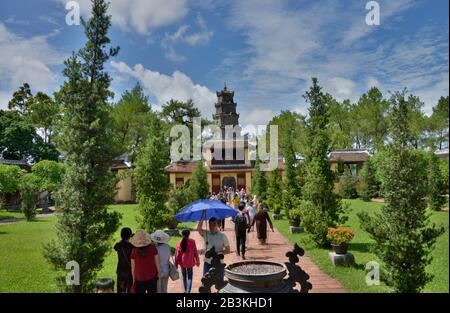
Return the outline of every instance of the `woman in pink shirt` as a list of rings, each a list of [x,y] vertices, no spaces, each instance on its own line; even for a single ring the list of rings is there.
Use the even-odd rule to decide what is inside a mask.
[[[193,239],[189,239],[190,231],[186,229],[182,231],[183,239],[178,243],[175,254],[175,258],[174,262],[177,269],[179,264],[182,272],[184,292],[186,293],[190,293],[192,285],[193,271],[193,267],[196,266],[198,267],[200,265],[200,261],[195,241]]]

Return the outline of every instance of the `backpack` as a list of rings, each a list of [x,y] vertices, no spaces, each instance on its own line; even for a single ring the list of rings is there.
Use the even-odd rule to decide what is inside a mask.
[[[236,231],[240,233],[244,232],[247,230],[248,226],[247,220],[243,213],[238,213],[240,214],[236,215],[235,220]]]

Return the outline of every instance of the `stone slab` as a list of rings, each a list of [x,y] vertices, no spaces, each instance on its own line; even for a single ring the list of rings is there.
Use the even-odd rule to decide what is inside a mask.
[[[330,252],[329,255],[330,260],[333,266],[346,266],[353,265],[355,261],[353,254],[349,253],[343,254],[337,254],[334,252]]]
[[[290,226],[289,229],[290,229],[290,233],[295,234],[295,233],[299,233],[303,232],[303,228],[300,226],[301,227]]]

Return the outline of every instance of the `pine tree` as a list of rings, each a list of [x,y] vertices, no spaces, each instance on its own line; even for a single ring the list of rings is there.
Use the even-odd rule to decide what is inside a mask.
[[[209,192],[209,186],[207,178],[207,171],[202,161],[198,161],[197,166],[193,172],[192,177],[190,181],[190,189],[193,200],[202,199],[204,199],[208,198]]]
[[[305,229],[310,233],[313,240],[318,246],[324,246],[328,244],[327,237],[327,232],[329,227],[333,227],[345,221],[344,207],[341,201],[333,191],[335,178],[328,161],[328,154],[330,150],[331,143],[327,129],[328,125],[328,117],[327,96],[323,94],[321,88],[318,84],[317,79],[313,77],[312,81],[313,85],[304,97],[306,101],[310,104],[309,111],[309,118],[307,122],[307,148],[305,152],[305,160],[304,167],[306,172],[302,189],[302,196],[300,204],[300,208],[302,223]]]
[[[388,146],[383,158],[379,163],[379,171],[381,183],[381,191],[385,199],[385,205],[380,213],[371,216],[366,212],[358,214],[362,227],[376,241],[375,250],[378,257],[383,261],[387,274],[387,280],[397,292],[419,292],[433,277],[425,271],[426,267],[431,261],[430,252],[438,236],[444,232],[444,228],[431,225],[426,210],[426,204],[424,198],[426,194],[426,164],[418,151],[412,149],[408,113],[408,105],[404,93],[397,92],[390,99],[392,122],[390,132],[392,141]]]
[[[443,185],[440,164],[440,160],[434,153],[430,153],[430,157],[428,173],[428,193],[427,197],[429,206],[432,210],[439,211],[445,202],[445,198],[443,197],[441,193],[443,189]]]
[[[284,191],[282,195],[284,211],[286,216],[288,216],[290,210],[294,208],[299,199],[301,195],[301,191],[299,182],[297,174],[298,174],[297,166],[299,165],[297,161],[294,147],[293,134],[291,131],[288,136],[292,139],[286,141],[285,150],[285,179],[283,183],[284,187]]]
[[[262,162],[260,158],[258,152],[256,155],[255,167],[254,170],[252,174],[252,183],[251,190],[252,194],[256,195],[259,200],[262,201],[266,200],[267,184],[267,180],[265,174],[265,170],[264,172],[261,168],[262,166]]]
[[[107,14],[108,5],[102,0],[92,0],[92,16],[87,22],[83,21],[87,41],[83,49],[74,54],[66,61],[63,73],[67,80],[57,94],[57,101],[61,104],[62,110],[61,122],[57,140],[58,149],[63,153],[67,170],[56,196],[56,203],[59,210],[58,220],[56,227],[57,239],[44,246],[44,256],[58,271],[57,276],[62,290],[69,292],[88,292],[93,291],[97,273],[102,267],[105,256],[110,251],[112,237],[119,225],[120,214],[107,212],[107,205],[113,201],[116,180],[109,168],[116,152],[111,141],[111,133],[108,98],[112,95],[109,89],[111,79],[103,69],[104,63],[118,52],[118,48],[112,48],[106,51],[106,46],[111,42],[107,35],[110,24],[110,18]],[[65,284],[66,273],[66,264],[71,261],[75,261],[79,264],[80,284]]]
[[[136,186],[137,200],[139,205],[140,215],[138,218],[141,228],[145,229],[150,232],[166,226],[166,204],[170,184],[167,176],[164,170],[169,163],[169,157],[168,144],[163,132],[164,131],[162,122],[155,117],[151,122],[149,129],[149,134],[143,146],[138,152],[137,156],[136,165],[133,176],[135,181]]]
[[[367,160],[364,164],[359,175],[359,194],[364,201],[371,201],[369,200],[378,196],[378,185],[375,174],[375,170],[370,160]]]
[[[269,207],[274,213],[279,214],[283,206],[283,202],[282,183],[279,170],[275,168],[271,173],[269,177],[267,192],[267,199],[266,201]]]

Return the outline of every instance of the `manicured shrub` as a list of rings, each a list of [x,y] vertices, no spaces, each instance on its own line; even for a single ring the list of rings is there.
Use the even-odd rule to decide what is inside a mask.
[[[23,213],[27,220],[27,221],[31,221],[36,215],[36,210],[37,196],[39,185],[38,178],[33,174],[26,174],[21,178],[20,185],[21,205],[21,209]]]
[[[439,159],[434,153],[430,153],[430,160],[428,170],[428,191],[427,198],[429,207],[433,210],[439,211],[444,203],[445,203],[445,199],[442,195],[443,185],[440,166]]]
[[[367,160],[364,164],[359,174],[358,193],[362,200],[366,201],[370,201],[370,199],[378,197],[379,184],[376,179],[375,169],[371,161]]]
[[[390,100],[392,119],[390,134],[392,141],[378,163],[381,186],[381,191],[385,199],[385,205],[380,213],[371,216],[367,212],[358,214],[362,228],[370,234],[371,238],[375,240],[375,252],[382,261],[386,271],[385,280],[398,292],[418,292],[433,278],[426,270],[427,265],[431,262],[430,254],[437,238],[445,231],[443,226],[438,227],[430,223],[426,207],[425,197],[427,192],[426,174],[427,164],[422,155],[412,148],[409,122],[409,107],[403,93],[395,93]]]
[[[348,174],[348,171],[345,171],[343,175],[339,177],[339,180],[336,187],[336,190],[339,196],[345,199],[354,199],[358,197],[357,190],[357,183],[356,178]]]

